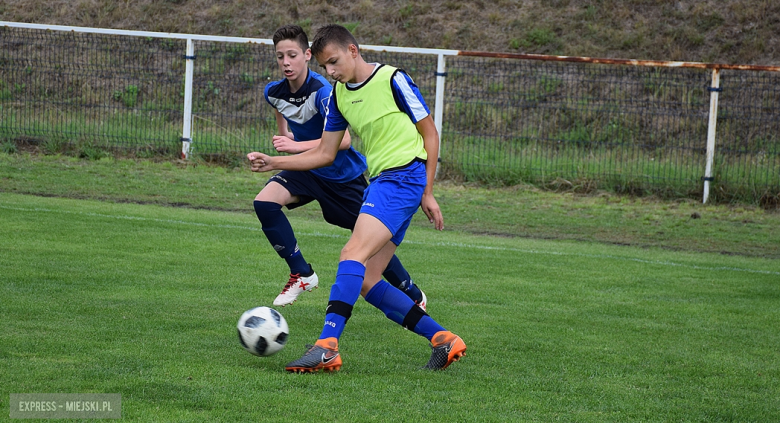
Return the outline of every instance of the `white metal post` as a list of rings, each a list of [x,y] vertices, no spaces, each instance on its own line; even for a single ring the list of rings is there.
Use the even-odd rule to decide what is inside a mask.
[[[436,92],[434,118],[435,126],[439,135],[439,151],[437,159],[436,176],[438,176],[440,158],[443,144],[442,133],[443,120],[444,98],[446,75],[446,66],[444,54],[438,54],[438,60],[436,76]]]
[[[719,77],[720,69],[714,68],[712,74],[712,81],[710,89],[710,105],[707,142],[706,159],[706,165],[704,178],[703,199],[703,203],[707,203],[710,187],[710,183],[713,179],[712,174],[714,155],[717,117],[718,97],[720,91],[719,84]]]
[[[186,53],[185,57],[186,61],[185,80],[184,106],[183,115],[182,149],[182,158],[186,160],[190,157],[192,121],[192,105],[193,85],[194,63],[194,43],[192,39],[188,37],[186,47]]]

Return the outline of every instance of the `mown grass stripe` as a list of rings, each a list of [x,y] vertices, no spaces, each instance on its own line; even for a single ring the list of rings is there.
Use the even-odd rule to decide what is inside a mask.
[[[730,271],[780,276],[780,272],[755,269],[724,266],[715,267],[678,263],[668,261],[650,260],[633,257],[625,257],[612,255],[575,253],[556,251],[546,251],[508,247],[501,247],[467,243],[437,242],[427,242],[411,240],[405,240],[404,243],[420,245],[504,251],[528,254],[537,254],[578,257],[598,259],[606,259],[628,261],[652,265],[679,267],[708,271]],[[177,220],[140,217],[136,216],[105,214],[90,212],[83,212],[42,208],[28,208],[0,205],[0,209],[28,212],[61,213],[106,218],[146,221],[204,227],[209,227],[227,229],[236,229],[262,232],[260,226],[248,226],[216,224]],[[298,235],[318,237],[346,238],[346,235],[328,234],[320,232],[298,232]]]

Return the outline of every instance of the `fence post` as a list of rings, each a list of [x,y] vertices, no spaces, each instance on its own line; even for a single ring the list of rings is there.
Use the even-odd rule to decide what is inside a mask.
[[[193,79],[194,69],[194,44],[192,38],[187,38],[186,51],[185,57],[186,61],[185,80],[184,105],[183,116],[183,130],[181,139],[182,143],[182,158],[186,160],[190,158],[190,149],[192,140],[191,136],[192,112]]]
[[[439,166],[443,142],[442,137],[443,117],[445,84],[446,78],[446,66],[444,54],[438,54],[438,59],[436,77],[436,93],[435,102],[434,121],[439,137],[439,154],[437,158],[436,177],[438,176]]]
[[[706,204],[709,195],[710,183],[713,179],[712,175],[712,171],[714,156],[717,117],[718,97],[720,91],[722,91],[719,86],[719,78],[720,68],[714,68],[712,74],[712,81],[711,85],[708,89],[710,92],[710,105],[707,142],[706,159],[706,163],[704,179],[703,198],[703,204]]]

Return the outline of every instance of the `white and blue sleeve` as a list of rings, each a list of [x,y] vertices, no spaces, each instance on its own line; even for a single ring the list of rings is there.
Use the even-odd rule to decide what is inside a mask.
[[[417,86],[409,75],[402,71],[398,71],[394,76],[392,82],[392,88],[396,94],[396,98],[400,101],[400,105],[413,122],[416,123],[430,115],[430,111],[423,98]]]

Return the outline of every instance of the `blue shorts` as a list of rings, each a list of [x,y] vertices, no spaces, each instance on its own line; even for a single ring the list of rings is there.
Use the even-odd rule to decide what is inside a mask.
[[[308,171],[281,171],[269,179],[268,183],[275,182],[283,186],[290,194],[299,198],[299,202],[287,204],[287,209],[293,209],[305,205],[315,200],[320,204],[323,216],[326,222],[346,229],[353,230],[361,207],[364,191],[367,186],[366,178],[362,175],[351,181],[344,183],[339,183],[327,181]]]
[[[363,202],[360,212],[376,217],[389,229],[392,235],[391,241],[396,245],[400,245],[414,214],[420,206],[422,197],[427,181],[426,167],[424,163],[416,161],[408,166],[400,169],[385,171],[371,179],[368,187],[363,196]]]

